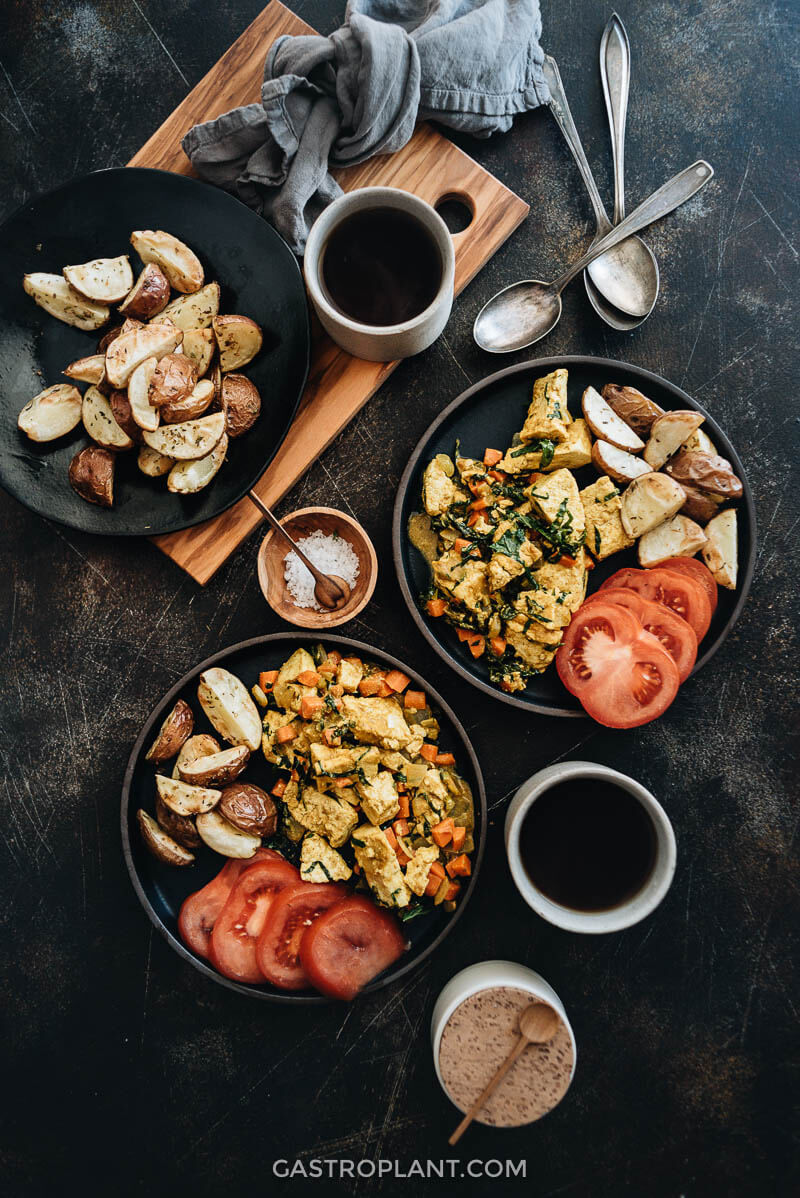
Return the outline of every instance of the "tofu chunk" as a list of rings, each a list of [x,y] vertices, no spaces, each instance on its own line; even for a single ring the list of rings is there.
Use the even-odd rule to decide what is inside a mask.
[[[615,553],[634,545],[634,539],[628,536],[623,526],[621,516],[621,495],[615,483],[605,474],[580,492],[580,499],[584,509],[586,525],[586,546],[598,560],[602,560]]]
[[[361,747],[332,747],[322,743],[314,743],[310,750],[312,766],[316,774],[336,776],[346,776],[358,770],[372,767],[377,772],[380,756],[376,749],[365,750]]]
[[[519,632],[533,640],[544,644],[559,645],[562,638],[562,629],[570,623],[572,613],[565,603],[559,602],[558,597],[542,589],[522,591],[516,598],[513,605],[516,615],[506,625],[515,633]]]
[[[410,895],[395,852],[384,833],[381,829],[370,824],[364,824],[356,828],[351,838],[356,860],[368,884],[380,902],[400,909],[409,905]]]
[[[469,494],[456,484],[453,477],[448,476],[437,458],[433,458],[429,463],[424,472],[422,485],[422,495],[423,505],[428,515],[433,516],[443,515],[453,504],[466,501]]]
[[[330,794],[323,794],[314,787],[304,786],[299,797],[292,800],[287,799],[288,791],[284,795],[284,803],[293,819],[307,829],[327,838],[331,846],[335,848],[345,843],[358,822],[358,816],[352,807]]]
[[[387,770],[380,770],[375,778],[366,784],[359,781],[356,786],[356,790],[361,797],[361,806],[364,814],[371,823],[377,826],[394,817],[399,811],[399,802],[397,788],[391,773]]]
[[[316,693],[315,688],[304,687],[295,681],[299,674],[305,671],[312,671],[316,668],[313,659],[305,649],[298,648],[280,668],[273,690],[274,697],[278,705],[283,708],[290,708],[295,711],[299,710],[299,706],[303,695]]]
[[[300,873],[304,881],[315,883],[346,881],[352,876],[352,871],[342,856],[322,837],[315,833],[308,833],[303,840],[301,848]]]
[[[535,672],[543,672],[551,665],[558,646],[549,646],[530,639],[515,625],[519,622],[515,620],[506,627],[506,639],[528,668]],[[520,678],[521,686],[514,686],[513,689],[523,689],[525,681]]]
[[[537,513],[551,525],[557,522],[564,528],[569,530],[569,540],[578,541],[585,528],[585,516],[578,487],[574,477],[568,469],[560,469],[551,474],[547,478],[538,480],[527,489],[526,493]]]
[[[449,551],[432,563],[434,580],[439,589],[450,595],[455,600],[461,603],[483,623],[488,619],[490,608],[487,565],[482,561],[470,558],[462,558],[460,553]]]
[[[567,384],[568,372],[564,369],[559,369],[536,380],[534,384],[532,399],[520,437],[523,443],[545,438],[559,444],[566,439],[568,425],[571,419],[568,411],[567,398]]]
[[[273,764],[282,765],[292,764],[294,757],[293,741],[278,743],[276,739],[277,729],[290,724],[297,719],[291,711],[287,713],[269,710],[264,713],[262,737],[262,750],[267,761]]]
[[[448,808],[452,805],[449,793],[444,785],[439,769],[435,767],[430,767],[417,789],[418,796],[424,797],[435,815],[440,820],[446,817]]]
[[[392,750],[401,750],[413,740],[413,734],[407,723],[397,700],[378,697],[361,697],[344,695],[341,700],[341,714],[350,725],[351,732],[359,741]]]
[[[512,474],[528,473],[535,471],[548,473],[562,468],[577,469],[591,463],[592,442],[588,427],[583,419],[579,418],[568,424],[565,440],[555,446],[553,455],[546,465],[542,465],[542,451],[532,448],[525,453],[525,444],[508,450],[503,458],[498,464],[497,469]]]
[[[575,565],[562,565],[557,562],[541,564],[534,572],[534,577],[538,585],[562,599],[564,605],[573,613],[579,608],[585,598],[587,582],[586,555],[582,546],[575,556]]]
[[[363,666],[359,659],[351,658],[343,658],[338,667],[337,674],[337,683],[341,685],[346,692],[351,693],[355,693],[363,677]]]
[[[435,846],[422,846],[416,850],[411,860],[406,866],[405,875],[406,885],[415,895],[420,896],[424,894],[427,884],[431,866],[439,857],[439,849]]]

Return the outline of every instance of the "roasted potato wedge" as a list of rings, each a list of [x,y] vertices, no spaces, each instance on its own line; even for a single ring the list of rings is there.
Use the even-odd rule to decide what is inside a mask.
[[[181,351],[195,363],[198,378],[202,378],[210,367],[216,347],[216,342],[213,331],[210,327],[208,328],[184,330],[184,334]]]
[[[224,434],[211,453],[200,459],[177,462],[170,471],[167,481],[168,491],[179,494],[193,494],[199,492],[213,480],[224,462],[228,446],[228,436]]]
[[[701,527],[684,515],[676,514],[643,535],[638,542],[638,557],[640,565],[645,568],[656,566],[670,557],[693,556],[705,545],[707,538]]]
[[[277,810],[273,799],[261,788],[250,783],[236,782],[224,787],[218,808],[219,813],[235,827],[242,831],[261,837],[268,837],[274,835],[277,829]]]
[[[219,314],[220,288],[218,282],[210,282],[192,294],[181,296],[171,302],[164,310],[164,315],[170,317],[176,325],[185,331],[210,328],[213,318]]]
[[[131,332],[138,328],[143,328],[142,322],[132,317],[127,317],[122,324],[115,326],[110,329],[98,340],[97,347],[97,352],[104,355],[109,345],[118,337],[123,334]]]
[[[64,266],[62,273],[67,282],[79,295],[88,300],[105,305],[117,303],[124,299],[133,285],[133,274],[128,256],[122,255],[115,258],[96,259],[82,264]]]
[[[67,324],[85,331],[92,331],[102,326],[109,319],[110,310],[107,306],[85,299],[71,287],[63,276],[41,272],[24,275],[23,288],[35,301],[41,307],[51,315]]]
[[[176,841],[147,813],[140,809],[137,813],[137,820],[144,843],[151,853],[159,860],[166,864],[177,866],[184,866],[192,864],[195,859],[194,855]]]
[[[130,376],[127,393],[130,404],[132,418],[140,429],[152,432],[160,425],[160,410],[149,403],[149,395],[150,385],[158,364],[157,358],[153,356],[146,359],[136,367]]]
[[[220,667],[214,667],[202,673],[198,689],[198,699],[209,721],[224,739],[234,745],[245,744],[254,752],[260,747],[262,730],[261,719],[252,697],[243,683],[232,673]]]
[[[82,419],[85,430],[94,441],[105,448],[119,452],[133,448],[134,442],[118,423],[113,413],[109,399],[96,387],[90,386],[84,394],[82,402]]]
[[[662,408],[635,388],[613,384],[606,384],[601,391],[602,396],[617,415],[641,437],[648,438],[654,420],[665,413]]]
[[[162,454],[146,445],[142,445],[139,449],[137,460],[137,465],[141,472],[150,477],[161,477],[168,474],[175,464],[175,459]]]
[[[251,381],[243,375],[235,373],[228,373],[222,378],[221,403],[226,422],[226,431],[229,437],[234,438],[240,436],[251,428],[260,415],[261,401],[259,391]]]
[[[154,323],[132,329],[115,337],[106,350],[106,377],[113,387],[124,387],[137,366],[151,356],[159,360],[174,351],[179,345],[183,336],[182,331],[170,325],[158,324]]]
[[[711,454],[716,454],[717,452],[715,445],[702,427],[696,430],[683,444],[683,449],[688,450],[696,450]]]
[[[95,385],[99,385],[104,380],[105,364],[105,355],[98,353],[74,361],[64,369],[63,374],[70,378]]]
[[[685,440],[697,430],[705,418],[698,413],[690,410],[669,411],[653,422],[649,439],[644,450],[644,458],[654,471],[660,469],[673,454],[678,450]]]
[[[21,431],[25,433],[30,440],[41,443],[54,440],[70,432],[81,422],[82,398],[79,390],[71,384],[56,384],[40,392],[25,404],[18,416],[17,423]]]
[[[212,323],[219,350],[220,367],[223,373],[237,370],[251,361],[260,351],[263,341],[262,331],[258,324],[249,318],[241,315],[224,315],[214,317]]]
[[[724,499],[740,499],[743,493],[742,483],[734,472],[731,463],[722,457],[705,451],[681,449],[665,466],[666,472],[680,483],[687,483],[702,491]]]
[[[153,743],[146,754],[146,760],[158,764],[165,762],[176,756],[192,734],[194,725],[194,716],[191,708],[184,700],[179,699],[165,718]]]
[[[222,792],[216,789],[197,786],[157,773],[156,778],[157,792],[167,806],[177,814],[186,816],[195,815],[209,811],[217,804]]]
[[[200,757],[213,755],[220,752],[221,746],[217,739],[209,734],[202,733],[191,736],[185,743],[179,753],[173,768],[172,777],[178,780],[181,776],[181,770],[184,765]]]
[[[152,262],[146,265],[119,308],[120,313],[147,321],[159,314],[166,308],[170,297],[170,286],[167,277],[156,263]]]
[[[585,420],[594,436],[608,442],[612,445],[632,453],[638,452],[644,448],[644,442],[625,421],[621,419],[593,387],[588,387],[584,392],[582,398],[582,408]]]
[[[702,525],[706,525],[717,513],[720,505],[720,498],[701,491],[692,485],[684,482],[680,484],[684,491],[686,498],[680,512]]]
[[[621,520],[626,533],[631,537],[638,538],[664,522],[680,510],[685,500],[685,494],[681,486],[664,473],[650,472],[633,480],[623,494],[621,501]]]
[[[597,439],[592,446],[592,461],[599,472],[608,475],[618,484],[626,486],[639,476],[650,472],[650,467],[642,459],[603,440]]]
[[[107,398],[114,418],[121,429],[135,443],[142,443],[142,430],[132,415],[132,409],[128,395],[126,391],[116,389],[111,391]]]
[[[212,810],[198,816],[196,823],[197,830],[204,842],[213,850],[227,857],[245,859],[253,856],[262,843],[260,837],[242,831],[235,827],[216,811]]]
[[[208,756],[200,756],[180,766],[179,773],[181,779],[192,784],[202,786],[215,786],[233,782],[245,770],[251,755],[250,749],[245,745],[236,745]]]
[[[220,412],[179,424],[161,426],[153,432],[144,431],[144,442],[158,452],[180,461],[195,460],[209,455],[224,434],[224,414]]]
[[[163,421],[168,424],[184,422],[201,416],[210,406],[214,398],[215,391],[213,382],[209,379],[203,379],[196,383],[190,394],[177,402],[165,404],[158,410]]]
[[[113,506],[113,490],[115,454],[96,444],[84,448],[75,455],[70,463],[68,475],[70,484],[77,494],[85,500],[109,508]]]
[[[161,357],[151,380],[148,399],[151,406],[158,407],[169,404],[176,404],[190,395],[197,380],[196,367],[192,359],[180,352],[175,352]]]
[[[702,548],[702,558],[718,584],[730,590],[736,589],[738,570],[738,517],[735,509],[728,509],[714,516],[705,528],[707,542]]]
[[[183,294],[195,293],[203,286],[204,274],[200,261],[191,249],[184,243],[170,234],[160,230],[139,230],[132,233],[130,239],[131,244],[143,263],[154,263],[160,267],[172,287]]]
[[[158,794],[156,794],[155,803],[155,813],[157,822],[163,830],[183,847],[190,850],[199,847],[202,843],[192,817],[178,815],[165,804]]]

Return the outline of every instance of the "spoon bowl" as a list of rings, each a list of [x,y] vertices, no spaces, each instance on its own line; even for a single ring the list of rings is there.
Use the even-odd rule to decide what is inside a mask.
[[[629,331],[637,327],[650,315],[658,299],[660,280],[658,264],[654,254],[640,237],[630,238],[592,263],[584,272],[584,283],[590,303],[603,320],[618,331]],[[608,297],[613,296],[619,301],[622,280],[624,280],[625,307],[618,306],[618,302],[610,302]]]
[[[540,280],[524,280],[513,284],[498,293],[484,305],[475,320],[473,331],[474,339],[479,348],[491,353],[505,353],[524,349],[549,333],[561,317],[562,307],[560,295],[554,291],[553,286]]]

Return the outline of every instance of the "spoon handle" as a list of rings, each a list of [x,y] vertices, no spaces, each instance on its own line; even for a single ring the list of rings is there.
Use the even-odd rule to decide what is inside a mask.
[[[298,546],[271,511],[260,499],[255,493],[251,491],[249,497],[262,514],[273,530],[296,554],[312,575],[316,581],[327,582],[327,576],[318,570]]]
[[[490,1097],[529,1042],[524,1035],[520,1035],[518,1040],[502,1064],[493,1076],[483,1091],[475,1101],[448,1140],[449,1146],[454,1146],[470,1125],[486,1101]]]
[[[543,74],[548,86],[551,96],[550,108],[572,154],[588,192],[600,235],[611,229],[611,225],[586,156],[570,110],[557,64],[551,56],[545,55],[543,66]]]
[[[666,215],[695,195],[714,176],[713,168],[705,160],[699,160],[673,177],[652,194],[607,235],[592,244],[587,252],[562,275],[551,284],[553,291],[558,295],[570,281],[594,260],[629,237]]]
[[[605,29],[600,44],[600,72],[611,135],[615,190],[614,225],[618,224],[625,216],[624,173],[624,148],[630,77],[630,45],[624,25],[618,15],[614,12]]]

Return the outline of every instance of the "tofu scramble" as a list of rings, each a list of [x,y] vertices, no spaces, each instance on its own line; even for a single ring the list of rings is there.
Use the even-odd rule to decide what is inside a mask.
[[[309,882],[348,882],[368,890],[373,899],[406,919],[435,905],[454,911],[464,878],[470,877],[474,837],[474,808],[470,787],[455,771],[454,754],[438,750],[439,726],[424,692],[411,689],[408,675],[319,647],[296,649],[279,670],[263,672],[252,692],[263,710],[263,753],[268,762],[286,772],[271,791],[282,811],[282,832],[300,848],[300,877]]]

